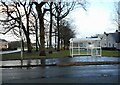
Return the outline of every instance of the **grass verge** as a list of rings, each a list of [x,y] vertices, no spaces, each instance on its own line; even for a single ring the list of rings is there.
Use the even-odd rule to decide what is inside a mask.
[[[34,51],[31,53],[24,52],[23,57],[23,59],[34,59],[47,58],[61,58],[70,56],[69,50],[62,50],[64,51],[54,52],[52,54],[48,54],[45,56],[39,56],[39,52]],[[21,55],[19,51],[18,53],[4,54],[2,56],[2,60],[17,60],[21,59]],[[115,57],[120,57],[120,51],[113,51],[107,50],[103,50],[102,52],[102,56]]]
[[[59,58],[68,57],[69,55],[69,50],[63,50],[65,51],[53,52],[52,54],[48,54],[48,52],[46,56],[39,56],[39,52],[34,51],[31,53],[24,52],[23,55],[23,59],[34,59],[47,58]],[[2,60],[17,60],[21,59],[21,53],[19,52],[15,53],[5,54],[2,55]]]
[[[120,51],[112,50],[103,50],[102,52],[102,56],[115,57],[120,57]]]

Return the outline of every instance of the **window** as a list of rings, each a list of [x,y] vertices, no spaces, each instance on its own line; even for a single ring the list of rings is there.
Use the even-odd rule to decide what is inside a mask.
[[[80,43],[80,47],[83,47],[84,46],[83,43]]]
[[[109,46],[111,46],[111,43],[109,43]]]
[[[107,45],[105,44],[104,44],[105,46]]]
[[[90,44],[91,44],[91,42],[87,43]]]
[[[114,45],[113,43],[113,47],[114,49]]]

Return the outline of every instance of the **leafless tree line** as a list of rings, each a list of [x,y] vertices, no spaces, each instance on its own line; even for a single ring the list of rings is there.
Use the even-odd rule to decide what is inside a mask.
[[[4,34],[5,34],[12,30],[12,31],[15,35],[19,37],[21,36],[21,32],[23,32],[24,35],[27,43],[27,48],[29,53],[33,52],[32,51],[31,40],[30,35],[33,34],[36,36],[36,51],[40,50],[40,56],[44,56],[46,55],[45,46],[46,34],[47,32],[49,36],[48,37],[49,53],[52,53],[52,47],[53,49],[52,40],[53,36],[54,36],[56,45],[55,47],[57,51],[60,51],[61,47],[64,46],[64,49],[67,49],[69,45],[69,39],[75,36],[74,30],[72,30],[70,24],[65,19],[71,11],[77,8],[79,8],[81,7],[86,10],[85,8],[86,6],[86,1],[84,0],[72,0],[69,2],[63,1],[65,0],[53,1],[49,0],[45,1],[38,1],[40,2],[33,0],[29,1],[29,0],[8,0],[7,1],[1,0],[1,6],[0,13],[4,15],[5,17],[4,19],[0,20],[2,26],[5,31],[1,33]],[[24,40],[21,41],[24,43]],[[46,24],[47,23],[49,24]]]

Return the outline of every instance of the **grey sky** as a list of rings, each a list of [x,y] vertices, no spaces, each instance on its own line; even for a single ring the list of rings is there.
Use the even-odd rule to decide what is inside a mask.
[[[76,28],[75,29],[77,34],[76,36],[80,38],[81,37],[87,37],[97,34],[103,34],[105,32],[115,32],[115,31],[117,28],[116,24],[114,24],[113,20],[115,17],[114,13],[115,11],[115,5],[114,2],[116,2],[120,1],[118,0],[114,0],[114,1],[113,3],[113,0],[86,0],[91,4],[88,4],[87,11],[85,11],[82,9],[81,8],[73,11],[72,13],[71,11],[70,17],[73,21],[73,25],[74,24]],[[8,32],[8,35],[1,35],[0,33],[0,38],[2,38],[3,40],[3,38],[9,41],[17,40],[16,39],[16,37],[12,35],[11,36]]]

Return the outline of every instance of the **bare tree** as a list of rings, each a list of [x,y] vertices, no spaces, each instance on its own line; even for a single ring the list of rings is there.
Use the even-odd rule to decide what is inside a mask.
[[[39,40],[38,33],[38,17],[36,13],[35,13],[33,9],[31,13],[32,14],[35,20],[35,24],[32,20],[31,22],[36,25],[34,25],[35,30],[36,42],[36,51],[40,50],[37,48],[40,47],[39,41],[38,38]]]
[[[120,2],[118,2],[118,6],[117,13],[118,17],[117,18],[119,19],[116,19],[118,25],[118,29],[120,32]]]
[[[52,15],[53,11],[52,13],[53,7],[52,9],[53,2],[51,2],[50,5],[50,23],[49,36],[49,53],[52,53],[52,30],[53,18],[52,20],[53,17],[53,13]]]
[[[31,2],[28,3],[28,5],[26,5],[27,3],[27,1],[21,2],[20,0],[20,5],[22,5],[23,6],[26,18],[26,26],[27,30],[26,28],[27,33],[26,37],[27,41],[28,52],[32,52],[32,48],[30,39],[29,36],[30,38],[29,25],[29,18],[31,11],[33,3]]]
[[[120,2],[114,2],[114,12],[115,10],[114,15],[114,19],[113,17],[114,25],[115,23],[117,27],[118,25],[118,30],[120,30]]]
[[[20,29],[20,25],[21,25],[21,29],[22,29],[25,35],[27,42],[28,52],[31,52],[32,51],[30,38],[29,34],[30,36],[29,29],[29,15],[31,11],[32,3],[29,2],[29,4],[27,4],[27,9],[26,6],[26,2],[24,2],[24,5],[21,1],[15,2],[17,1],[11,1],[14,3],[7,4],[7,2],[5,2],[1,1],[1,2],[5,8],[3,9],[3,13],[4,11],[7,15],[7,17],[6,22],[9,23],[12,21],[14,23],[12,25],[8,24],[7,23],[8,29],[5,33],[2,34],[4,34],[8,32],[14,28],[16,28],[16,27]],[[23,7],[25,12],[26,13],[22,15],[20,11],[22,11],[24,10],[20,10],[21,4]],[[26,17],[26,21],[27,23],[25,27],[23,20],[22,22],[22,19],[25,15]],[[15,10],[10,10],[11,5],[14,9]],[[3,22],[5,22],[4,20]]]
[[[65,20],[62,20],[60,23],[60,37],[62,44],[61,42],[61,47],[65,46],[64,47],[64,50],[69,49],[69,42],[70,38],[74,38],[75,36],[75,32],[72,28],[72,26],[70,26],[69,22]]]
[[[77,1],[73,1],[75,0],[68,2],[66,2],[62,0],[61,0],[58,2],[54,3],[55,7],[55,13],[52,14],[55,16],[57,24],[57,36],[58,36],[57,40],[58,38],[57,43],[58,43],[57,46],[57,51],[60,51],[60,30],[59,25],[61,20],[67,16],[71,11],[80,6],[84,8],[86,11],[85,6],[86,6],[86,2],[87,1],[83,0],[78,1],[80,0]]]
[[[1,33],[4,34],[5,34],[9,32],[10,31],[19,38],[20,38],[21,34],[20,28],[21,22],[20,24],[21,19],[20,12],[19,13],[17,3],[13,2],[13,4],[8,4],[8,5],[4,2],[0,2],[4,5],[1,5],[2,7],[1,11],[2,15],[5,15],[4,20],[0,20],[2,25],[3,25],[3,30],[5,31]],[[22,46],[24,52],[24,42],[22,38]],[[18,28],[20,29],[17,29]]]
[[[45,49],[45,33],[44,20],[44,14],[46,13],[47,9],[43,8],[45,9],[42,8],[44,4],[45,5],[47,2],[45,2],[41,1],[40,3],[36,2],[32,2],[36,5],[37,14],[38,14],[39,23],[40,27],[39,25],[40,29],[40,54],[38,55],[43,56],[47,55],[46,54]]]

